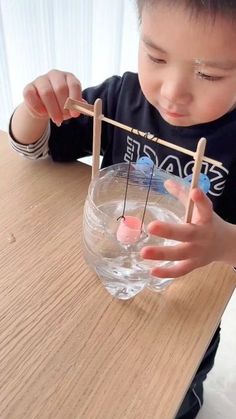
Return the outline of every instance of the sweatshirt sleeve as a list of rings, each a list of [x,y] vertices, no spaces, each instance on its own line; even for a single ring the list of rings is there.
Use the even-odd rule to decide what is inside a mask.
[[[48,157],[49,153],[48,142],[49,142],[50,132],[50,126],[49,122],[43,134],[37,141],[32,144],[22,144],[17,141],[12,132],[11,125],[12,117],[9,124],[9,126],[8,137],[10,145],[13,149],[14,150],[21,155],[29,159],[35,160],[36,159],[42,159]]]

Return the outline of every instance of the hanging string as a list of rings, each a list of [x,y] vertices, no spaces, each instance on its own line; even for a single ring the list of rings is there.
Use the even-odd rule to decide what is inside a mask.
[[[129,159],[128,167],[126,181],[126,186],[125,190],[124,201],[122,215],[117,218],[117,221],[121,220],[119,219],[124,219],[125,221],[125,212],[127,200],[128,189],[129,183],[130,173],[131,165],[133,157],[133,140],[131,137],[131,141],[132,151],[131,155]],[[133,128],[132,129],[133,131]]]
[[[150,140],[154,141],[155,139],[159,140],[158,139],[155,135],[150,133],[151,132],[147,132],[143,134],[145,135],[143,136],[146,140]],[[140,133],[139,134],[140,136]]]
[[[142,229],[143,225],[146,212],[149,196],[151,188],[152,180],[153,180],[154,166],[155,168],[154,162],[152,168],[152,169],[149,181],[148,190],[147,192],[145,204],[142,218],[141,223],[141,231],[142,233]]]
[[[133,138],[131,138],[132,153],[130,158],[129,160],[127,172],[126,182],[126,186],[125,191],[123,208],[122,215],[117,218],[117,221],[121,220],[119,219],[124,219],[125,221],[125,212],[127,201],[128,190],[130,177],[130,173],[131,165],[133,158]],[[154,163],[153,163],[151,172],[149,182],[143,213],[141,222],[141,226],[140,228],[142,233],[142,229],[145,217],[147,207],[150,191],[153,178],[154,168],[155,167]],[[147,133],[144,135],[148,137],[149,136],[153,134]],[[133,127],[131,130],[131,134],[133,131]]]

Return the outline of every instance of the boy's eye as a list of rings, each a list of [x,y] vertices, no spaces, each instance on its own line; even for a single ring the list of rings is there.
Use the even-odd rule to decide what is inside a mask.
[[[159,64],[164,64],[167,62],[165,60],[161,59],[148,55],[149,59],[153,62]]]
[[[197,78],[198,77],[205,80],[212,81],[218,81],[222,79],[224,77],[218,76],[212,76],[199,72],[195,73],[197,74]]]

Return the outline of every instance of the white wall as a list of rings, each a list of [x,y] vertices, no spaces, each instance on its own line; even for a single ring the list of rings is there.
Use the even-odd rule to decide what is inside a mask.
[[[75,73],[85,87],[95,84],[114,74],[121,74],[127,70],[137,71],[138,22],[135,5],[135,0],[0,0],[0,91],[2,104],[0,114],[0,129],[6,129],[9,116],[14,108],[22,99],[22,91],[25,85],[39,75],[44,73],[53,68],[63,69]]]

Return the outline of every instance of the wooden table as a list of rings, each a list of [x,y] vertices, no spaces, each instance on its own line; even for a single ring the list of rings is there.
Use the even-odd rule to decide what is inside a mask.
[[[84,262],[81,247],[81,233],[82,211],[90,176],[90,167],[80,163],[70,164],[55,164],[51,160],[33,161],[24,159],[9,148],[5,134],[0,134],[0,197],[1,201],[0,266],[0,417],[12,419],[52,418],[71,419],[170,419],[174,417],[233,291],[236,277],[231,267],[220,264],[213,264],[180,279],[164,294],[160,295],[145,291],[132,300],[125,302],[113,299],[106,291],[95,274],[90,271]]]

